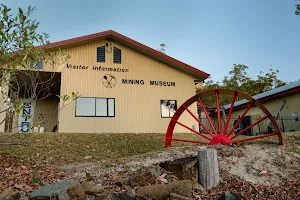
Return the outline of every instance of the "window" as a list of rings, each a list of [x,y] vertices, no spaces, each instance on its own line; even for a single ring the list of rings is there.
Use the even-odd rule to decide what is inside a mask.
[[[116,47],[114,47],[113,50],[113,62],[117,64],[121,64],[121,49],[120,49]]]
[[[43,60],[41,59],[39,59],[37,65],[38,66],[34,66],[34,62],[32,59],[30,62],[30,68],[33,69],[42,69],[43,67]]]
[[[161,117],[164,118],[168,118],[173,117],[173,116],[177,109],[177,101],[175,100],[162,100],[160,101],[161,111]]]
[[[97,47],[97,62],[105,62],[105,46],[100,46],[102,47]]]
[[[93,98],[77,98],[76,101],[76,116],[95,116],[95,99]]]
[[[115,99],[113,98],[93,98],[85,97],[81,97],[76,99],[76,111],[75,116],[78,117],[115,117]]]

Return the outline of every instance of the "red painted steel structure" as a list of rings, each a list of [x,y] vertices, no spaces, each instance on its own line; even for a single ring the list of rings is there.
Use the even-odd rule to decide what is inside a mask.
[[[187,142],[206,145],[214,145],[220,143],[226,145],[230,145],[242,142],[268,137],[277,136],[281,146],[283,143],[281,131],[277,124],[275,119],[265,107],[258,101],[254,99],[250,96],[244,93],[238,91],[227,89],[219,89],[215,90],[211,90],[205,91],[196,95],[189,99],[179,107],[170,121],[167,131],[165,139],[165,147],[170,147],[173,141]],[[237,140],[236,138],[248,130],[261,122],[266,119],[270,120],[275,130],[274,133],[256,136],[251,136]],[[261,109],[265,116],[260,119],[238,133],[234,135],[232,135],[239,124],[251,108],[253,105]],[[238,97],[248,100],[248,106],[232,128],[228,132],[230,121],[234,107],[234,103]],[[177,124],[187,129],[205,139],[205,141],[188,140],[184,139],[177,138],[173,138],[173,132],[176,124]],[[215,95],[216,101],[216,107],[218,119],[218,127],[216,128],[213,123],[203,102],[201,98],[210,97]],[[231,95],[232,97],[231,106],[228,112],[227,118],[224,129],[222,131],[222,123],[220,107],[219,99],[220,95]],[[205,134],[193,129],[182,123],[178,121],[179,118],[184,111],[187,111],[198,123],[208,134]],[[195,102],[199,103],[205,114],[211,127],[212,131],[209,130],[191,111],[188,107]]]

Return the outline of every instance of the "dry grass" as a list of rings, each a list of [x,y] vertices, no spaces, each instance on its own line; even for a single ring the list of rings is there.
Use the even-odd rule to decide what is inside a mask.
[[[16,145],[12,146],[0,146],[0,153],[7,153],[24,160],[35,161],[41,163],[62,164],[67,163],[90,162],[102,160],[117,159],[150,152],[160,151],[164,149],[164,140],[165,134],[134,134],[130,133],[122,134],[94,134],[72,133],[45,133],[43,134],[32,134],[22,137],[23,141],[29,143],[29,146]],[[300,153],[300,132],[295,132],[291,133],[284,133],[284,143],[293,148],[293,151]],[[195,140],[201,140],[198,135],[192,134],[176,134],[176,138],[181,138]],[[184,143],[174,142],[172,146],[192,145],[189,143]],[[277,137],[271,137],[268,141],[275,142],[277,141]],[[1,135],[1,138],[9,137]],[[255,142],[261,142],[256,140]]]

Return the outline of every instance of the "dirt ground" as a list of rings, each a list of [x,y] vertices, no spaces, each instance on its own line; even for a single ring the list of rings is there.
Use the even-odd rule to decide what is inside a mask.
[[[152,153],[145,155],[129,157],[118,163],[91,163],[64,165],[60,170],[66,170],[71,173],[74,178],[81,180],[86,179],[86,173],[92,175],[96,181],[104,184],[110,180],[113,180],[121,174],[134,172],[164,162],[198,155],[197,154],[197,150],[205,148],[216,148],[218,151],[219,169],[224,171],[231,175],[235,176],[252,183],[257,184],[278,186],[284,178],[300,175],[300,154],[287,151],[284,146],[279,146],[276,144],[267,144],[262,143],[258,144],[250,144],[237,147],[223,146],[222,145],[206,147],[207,146],[195,146],[171,148],[162,152]]]
[[[82,155],[82,161],[78,162],[68,163],[68,162],[56,165],[51,162],[40,162],[38,153],[43,149],[39,148],[31,154],[36,156],[34,161],[33,156],[20,158],[11,154],[0,154],[1,159],[0,166],[0,192],[6,188],[11,187],[19,189],[27,193],[37,188],[40,180],[50,183],[58,180],[69,179],[75,179],[81,181],[91,180],[110,190],[118,190],[115,181],[121,177],[129,177],[147,170],[167,161],[173,161],[177,159],[197,156],[197,151],[204,148],[215,148],[218,152],[218,157],[221,179],[221,183],[219,187],[207,192],[199,193],[195,193],[194,198],[199,199],[212,199],[226,191],[230,191],[238,193],[245,196],[249,199],[295,199],[300,198],[300,136],[298,132],[294,134],[290,134],[285,137],[285,145],[279,146],[276,139],[250,142],[233,146],[215,145],[217,146],[199,146],[195,145],[185,146],[177,146],[169,148],[158,148],[147,152],[134,155],[119,156],[109,157],[107,160],[103,155],[101,158],[93,160],[86,159],[86,155]],[[9,147],[9,151],[19,152],[13,147]],[[142,180],[146,186],[148,180],[146,179]],[[87,148],[85,143],[83,148],[89,149],[94,147]],[[34,181],[34,174],[38,174],[36,177]]]

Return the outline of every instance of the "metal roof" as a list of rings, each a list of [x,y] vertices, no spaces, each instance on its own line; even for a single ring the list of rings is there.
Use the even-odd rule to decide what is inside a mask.
[[[300,87],[300,79],[292,83],[276,88],[272,90],[261,93],[254,96],[252,96],[252,98],[258,100],[267,97],[275,95],[297,87]],[[249,101],[244,99],[245,100],[242,100],[235,102],[234,107],[247,103]],[[229,109],[231,105],[229,104],[224,106],[225,109]]]

